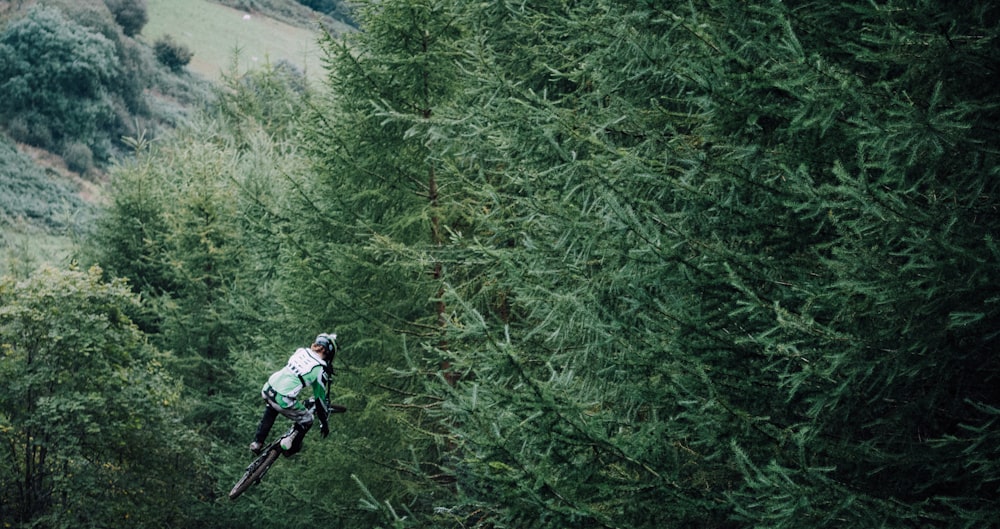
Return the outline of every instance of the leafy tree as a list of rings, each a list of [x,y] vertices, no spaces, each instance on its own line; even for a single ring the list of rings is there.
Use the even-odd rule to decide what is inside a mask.
[[[117,74],[111,82],[102,86],[110,108],[110,119],[97,128],[97,141],[69,136],[57,142],[53,138],[47,121],[17,117],[18,129],[26,132],[25,138],[38,137],[35,142],[57,152],[63,152],[66,144],[80,143],[91,149],[96,163],[99,167],[105,167],[108,161],[124,147],[119,138],[143,134],[152,138],[181,121],[176,104],[186,105],[199,104],[208,83],[191,77],[179,77],[165,69],[158,62],[150,45],[131,38],[116,20],[110,5],[120,5],[127,10],[130,0],[117,4],[100,0],[77,1],[73,0],[47,0],[44,5],[49,9],[59,11],[64,19],[70,20],[85,31],[97,36],[103,36],[111,45],[117,59]],[[76,95],[68,94],[71,100]]]
[[[139,301],[122,281],[103,282],[100,269],[60,271],[46,267],[20,283],[5,277],[0,286],[0,343],[2,347],[0,374],[5,390],[0,399],[0,434],[4,445],[0,516],[7,526],[42,526],[53,527],[110,526],[126,523],[140,527],[157,527],[184,522],[184,502],[191,499],[177,484],[193,479],[189,450],[180,451],[181,434],[173,428],[174,412],[178,406],[179,390],[163,370],[160,356],[125,314]]]
[[[85,145],[78,143],[70,143],[63,150],[63,158],[66,163],[67,167],[71,170],[81,174],[85,174],[94,167],[93,153],[90,148]]]
[[[114,121],[113,105],[107,88],[115,83],[121,73],[113,43],[66,18],[55,8],[33,7],[26,16],[7,24],[0,36],[0,113],[6,120],[21,119],[35,132],[26,139],[42,139],[59,145],[66,140],[73,139],[83,143],[100,153],[106,153],[108,140],[103,131]]]

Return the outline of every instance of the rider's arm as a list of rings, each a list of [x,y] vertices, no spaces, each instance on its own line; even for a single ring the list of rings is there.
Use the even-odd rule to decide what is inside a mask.
[[[328,404],[328,395],[326,389],[327,374],[323,368],[319,367],[319,373],[312,384],[315,398],[316,396],[316,415],[320,421],[321,429],[321,434],[324,438],[328,435],[329,431],[328,417],[329,413]]]
[[[312,383],[313,391],[314,395],[318,401],[323,402],[325,407],[328,398],[326,386],[327,375],[321,366],[318,366],[313,370],[318,372],[315,379]]]

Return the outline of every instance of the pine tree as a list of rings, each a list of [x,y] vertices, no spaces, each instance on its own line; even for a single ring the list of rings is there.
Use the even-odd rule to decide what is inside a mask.
[[[712,464],[702,468],[685,439],[663,440],[672,402],[691,399],[669,382],[696,374],[700,363],[668,349],[672,321],[660,321],[669,292],[660,285],[683,270],[658,247],[660,219],[646,219],[643,207],[658,206],[663,194],[655,152],[666,147],[691,157],[692,128],[705,120],[694,103],[677,103],[678,108],[648,108],[650,89],[670,77],[649,65],[649,53],[621,36],[636,35],[625,12],[601,4],[584,6],[549,1],[520,10],[505,4],[470,12],[471,34],[491,36],[469,46],[468,68],[477,76],[469,85],[472,98],[455,105],[456,121],[468,125],[455,140],[456,165],[468,182],[473,225],[466,262],[480,266],[479,282],[455,286],[453,304],[463,306],[462,319],[450,339],[470,376],[457,395],[449,393],[449,417],[465,457],[454,464],[464,502],[453,510],[456,516],[485,516],[500,523],[555,527],[579,524],[615,527],[663,526],[659,513],[665,504],[674,505],[668,518],[678,524],[716,524],[726,515],[712,514],[709,494],[682,495],[681,484],[695,491],[725,486],[725,471]]]
[[[469,183],[468,263],[481,264],[483,281],[455,285],[448,305],[462,308],[448,341],[469,377],[456,389],[440,388],[463,458],[453,466],[462,494],[454,516],[484,515],[501,523],[552,527],[583,523],[612,527],[745,525],[784,527],[918,525],[977,525],[995,514],[996,395],[993,391],[996,316],[995,153],[988,140],[996,130],[993,70],[970,65],[995,63],[996,9],[977,2],[969,6],[769,3],[759,5],[722,1],[668,6],[654,2],[492,4],[469,9],[466,70],[474,77],[449,116],[466,127],[447,145],[457,173]]]
[[[447,2],[438,0],[360,2],[356,13],[366,29],[338,40],[327,38],[330,100],[317,103],[304,143],[314,162],[317,181],[303,188],[303,202],[293,232],[300,243],[287,262],[289,299],[305,309],[301,317],[335,327],[345,343],[340,361],[351,367],[340,380],[347,392],[352,435],[345,436],[343,449],[354,464],[340,463],[354,475],[354,482],[341,482],[377,500],[368,502],[372,520],[396,520],[393,508],[427,502],[437,494],[435,482],[423,476],[423,470],[439,465],[441,440],[423,410],[435,404],[418,398],[425,378],[432,377],[449,359],[442,326],[449,314],[440,294],[449,277],[448,231],[459,222],[444,206],[442,196],[450,191],[440,177],[443,162],[435,157],[440,126],[437,109],[451,99],[456,88],[453,41],[461,35]]]
[[[302,122],[281,120],[281,98],[239,92],[217,108],[234,133],[206,134],[161,150],[178,166],[137,165],[135,183],[116,198],[113,242],[134,258],[114,261],[164,303],[204,317],[172,320],[174,331],[213,320],[239,330],[261,324],[246,352],[223,346],[244,381],[273,368],[257,351],[334,329],[343,337],[336,394],[352,408],[333,434],[338,451],[306,451],[307,464],[329,469],[328,491],[337,498],[360,497],[362,512],[340,504],[295,516],[304,526],[322,518],[372,525],[564,527],[971,527],[992,524],[998,508],[996,350],[998,262],[997,234],[997,8],[985,2],[748,2],[715,0],[675,3],[633,0],[501,2],[394,0],[364,3],[362,31],[343,44],[330,40],[330,100],[314,100],[302,141],[315,174],[301,172],[295,139]],[[280,476],[270,490],[305,497],[319,494]],[[254,511],[259,520],[288,520],[280,506]],[[179,345],[205,338],[173,333]],[[215,432],[236,440],[236,426]]]
[[[144,299],[141,312],[144,328],[161,348],[175,352],[166,366],[184,381],[185,421],[173,427],[203,436],[190,444],[201,448],[211,463],[202,464],[191,486],[202,499],[188,508],[187,518],[207,527],[243,527],[252,521],[281,520],[294,524],[300,521],[289,513],[286,502],[254,509],[245,503],[220,505],[204,500],[219,497],[241,473],[247,462],[246,446],[260,417],[260,389],[269,374],[286,362],[289,354],[317,333],[315,324],[294,318],[300,314],[286,307],[282,294],[282,261],[288,251],[288,229],[296,211],[305,161],[295,144],[297,120],[309,96],[300,76],[280,65],[225,79],[228,83],[209,107],[204,108],[179,133],[150,144],[140,139],[128,140],[138,148],[134,158],[117,166],[111,175],[110,202],[96,235],[93,259],[106,265],[109,276],[125,278]],[[273,484],[285,491],[300,474],[274,474]],[[309,468],[317,464],[312,451],[305,451],[300,464]],[[311,490],[298,495],[309,500],[324,491]]]

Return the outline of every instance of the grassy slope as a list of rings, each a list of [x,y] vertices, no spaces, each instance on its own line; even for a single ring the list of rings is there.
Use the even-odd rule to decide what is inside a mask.
[[[149,21],[142,31],[142,38],[151,44],[158,38],[168,34],[195,53],[188,68],[210,79],[218,79],[221,72],[231,70],[237,50],[239,54],[238,72],[243,72],[255,65],[268,61],[273,64],[283,59],[300,67],[310,79],[318,79],[323,75],[317,39],[319,34],[319,25],[310,29],[297,27],[254,13],[249,13],[220,5],[207,0],[148,0]]]
[[[255,13],[248,13],[220,5],[210,0],[147,0],[149,20],[139,38],[151,44],[160,36],[168,34],[195,53],[188,69],[212,80],[217,80],[222,71],[231,71],[236,49],[240,56],[239,73],[266,60],[275,63],[283,59],[300,67],[310,79],[320,80],[322,69],[318,46],[319,26],[303,28]],[[51,226],[53,219],[27,216],[20,208],[6,207],[0,199],[0,268],[0,276],[12,273],[25,273],[41,262],[65,263],[72,258],[72,231],[82,226],[71,225],[90,222],[88,218],[59,219],[60,225],[55,230]],[[60,175],[77,188],[80,200],[91,204],[100,193],[97,184],[81,180],[67,170],[58,157],[24,145],[19,145],[20,154],[4,151],[0,157],[0,184],[23,180],[46,185],[45,174]],[[15,4],[0,0],[0,26],[8,18],[34,4],[36,0],[24,0]],[[36,200],[39,193],[20,195],[18,191],[0,185],[7,199],[23,206],[20,202]],[[326,20],[326,24],[334,31],[342,32],[351,31],[350,27]],[[0,137],[0,143],[10,143],[9,139]],[[76,198],[64,199],[75,203]]]
[[[75,177],[59,163],[50,160],[39,164],[39,158],[52,157],[41,150],[26,146],[17,147],[7,139],[0,137],[0,275],[15,274],[21,276],[42,263],[68,263],[72,258],[71,243],[81,227],[93,222],[93,209],[90,204],[94,194],[94,184]]]

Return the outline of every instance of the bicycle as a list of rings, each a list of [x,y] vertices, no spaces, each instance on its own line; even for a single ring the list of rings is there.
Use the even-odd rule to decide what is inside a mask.
[[[281,440],[291,435],[295,431],[294,424],[284,434],[263,448],[260,454],[246,469],[243,475],[236,483],[229,494],[230,500],[234,500],[255,484],[259,483],[277,459],[284,451],[280,444]],[[347,408],[343,406],[330,404],[329,414],[346,412]],[[307,406],[311,408],[315,408],[315,399],[310,399]]]

